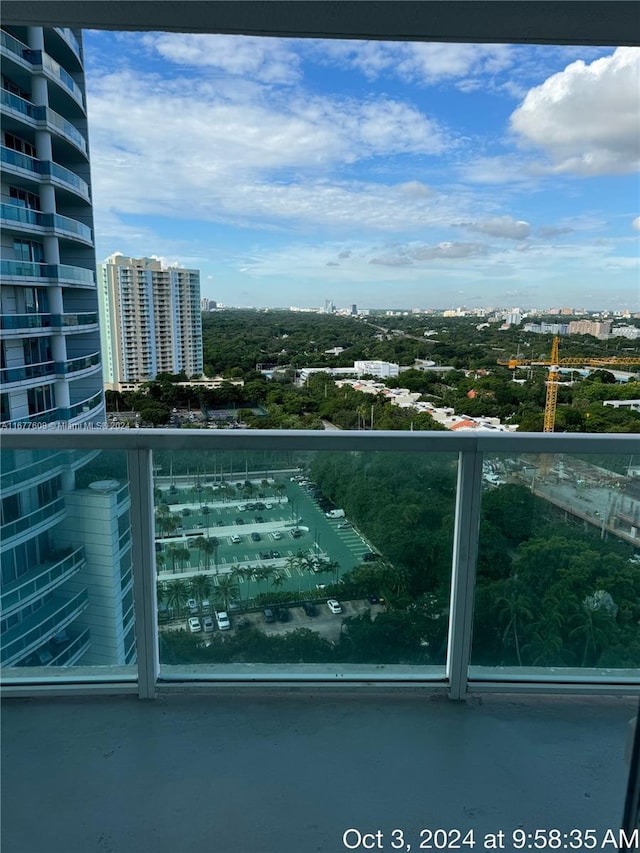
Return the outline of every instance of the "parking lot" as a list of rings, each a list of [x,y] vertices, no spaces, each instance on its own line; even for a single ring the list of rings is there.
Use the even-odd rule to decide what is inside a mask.
[[[327,518],[319,503],[322,499],[308,482],[288,477],[266,481],[251,481],[251,489],[259,495],[247,500],[228,484],[170,485],[162,482],[158,487],[156,513],[158,573],[159,580],[170,580],[176,577],[189,578],[204,572],[210,575],[215,587],[223,576],[233,573],[241,602],[274,589],[304,593],[315,592],[318,584],[328,584],[359,564],[370,548],[359,532],[344,518]],[[329,574],[309,571],[308,564],[311,558],[335,562],[337,569]],[[273,569],[271,578],[268,573],[256,570]]]

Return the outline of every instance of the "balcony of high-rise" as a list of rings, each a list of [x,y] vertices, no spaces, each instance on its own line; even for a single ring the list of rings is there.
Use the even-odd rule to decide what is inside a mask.
[[[13,851],[193,850],[203,847],[246,853],[295,853],[351,849],[631,849],[620,835],[630,763],[624,757],[639,693],[637,560],[640,524],[633,461],[639,450],[634,436],[271,433],[9,429],[2,450],[2,609],[4,842]],[[54,374],[2,399],[2,421],[53,418],[75,425],[102,411],[101,395],[86,372],[99,347],[88,346],[98,324],[73,278],[60,285],[34,268],[6,279],[12,298],[28,287],[43,291],[1,318],[8,337],[86,337],[81,351],[58,351],[42,361],[2,363],[2,371],[54,364]],[[49,106],[81,128],[82,102],[62,70],[82,92],[80,27],[201,28],[214,6],[192,11],[189,4],[86,4],[69,18],[52,12],[42,46],[29,42],[26,24],[36,5],[5,1],[13,37],[40,55],[13,61],[23,72],[40,72],[53,95]],[[440,3],[437,17],[445,38],[536,37],[554,40],[554,21],[575,29],[574,43],[629,39],[629,23],[613,32],[618,14],[593,3],[591,11],[473,7],[452,14]],[[371,3],[353,31],[354,4],[325,6],[321,12],[250,3],[241,14],[220,4],[215,28],[247,31],[247,8],[262,33],[406,34],[434,4],[395,4],[392,12]],[[54,187],[57,206],[20,224],[20,240],[43,231],[60,241],[74,233],[37,216],[66,216],[81,196],[60,179],[22,168],[19,187],[34,195],[40,185]],[[231,627],[219,628],[215,616],[224,607]],[[63,266],[62,256],[24,263]]]

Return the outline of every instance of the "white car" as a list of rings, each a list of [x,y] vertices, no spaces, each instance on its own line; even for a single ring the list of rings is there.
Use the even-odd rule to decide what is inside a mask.
[[[203,611],[207,611],[210,610],[211,604],[210,606],[210,601],[207,599],[203,599],[202,602],[202,607]]]
[[[333,599],[329,599],[327,602],[328,607],[333,614],[338,614],[342,612],[342,606],[337,600]]]
[[[236,534],[232,534],[230,538],[231,543],[235,544],[239,544],[241,541],[241,537]]]
[[[188,623],[189,631],[193,633],[202,631],[200,620],[196,617],[189,617]]]
[[[216,612],[216,620],[219,630],[228,630],[231,628],[231,624],[228,615],[225,611]]]
[[[197,603],[195,599],[192,598],[187,600],[186,604],[189,609],[190,614],[197,614],[198,610]]]
[[[279,531],[274,531],[272,534],[272,538],[275,540],[279,540],[282,539],[282,533]]]
[[[204,616],[202,621],[203,627],[204,632],[212,632],[214,629],[214,624],[212,616]]]
[[[274,506],[270,503],[266,503],[265,505],[265,509],[268,510],[272,509],[273,507]]]

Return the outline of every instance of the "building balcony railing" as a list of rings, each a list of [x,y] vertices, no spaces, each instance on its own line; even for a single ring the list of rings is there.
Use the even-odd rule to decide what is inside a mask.
[[[447,691],[453,699],[478,691],[640,693],[640,672],[633,651],[638,638],[637,554],[640,549],[640,527],[626,524],[640,504],[640,486],[626,467],[640,449],[637,436],[343,432],[127,430],[4,430],[3,450],[102,451],[112,458],[107,470],[129,482],[132,561],[139,696],[152,696],[189,682],[378,682],[410,684]],[[189,616],[187,583],[200,576],[208,580],[208,597],[231,614],[232,628],[228,633],[183,632]],[[131,691],[131,681],[95,667],[87,677],[73,679],[75,691],[107,681],[114,690]],[[261,610],[267,605],[288,609],[293,633],[268,633]],[[12,670],[5,684],[15,692],[29,693],[28,670]],[[315,620],[304,615],[303,602],[310,602],[319,614]],[[169,595],[160,612],[170,620],[158,623],[158,596]],[[325,602],[336,598],[343,612],[333,615]],[[261,505],[248,509],[260,491]]]
[[[100,353],[96,352],[90,355],[71,359],[63,363],[55,362],[55,373],[62,375],[67,375],[96,366],[100,364]]]
[[[90,200],[89,188],[87,183],[74,172],[51,161],[43,161],[2,146],[0,153],[0,161],[6,166],[21,170],[34,176],[33,180],[38,180],[38,176],[47,176],[56,184],[79,195],[85,200]]]
[[[58,410],[60,420],[69,421],[83,414],[89,413],[102,405],[103,399],[102,392],[75,404],[67,408],[61,408]]]
[[[36,364],[22,365],[17,367],[7,368],[0,370],[0,384],[5,385],[9,385],[13,383],[21,383],[36,379],[42,378],[58,372],[53,361]]]
[[[64,498],[57,498],[44,506],[14,521],[3,524],[0,530],[0,536],[4,545],[8,546],[13,539],[25,533],[33,533],[51,526],[61,519],[64,513]]]
[[[52,326],[64,330],[96,325],[98,322],[98,314],[95,312],[85,312],[74,314],[72,313],[60,315],[51,315]]]
[[[48,329],[53,325],[52,320],[52,315],[48,314],[2,314],[0,317],[0,329],[8,331],[25,331],[37,329]]]
[[[1,260],[0,265],[0,272],[3,277],[34,280],[48,279],[55,283],[73,286],[91,287],[95,285],[95,275],[93,270],[68,265],[36,263],[27,261],[19,261]]]
[[[88,591],[84,589],[70,598],[59,595],[55,595],[42,607],[3,634],[3,643],[0,652],[0,659],[4,666],[9,666],[36,649],[50,638],[59,633],[81,613],[88,605]]]
[[[78,59],[81,59],[80,47],[77,39],[72,30],[68,27],[55,27],[54,29],[72,50]]]
[[[80,569],[85,561],[83,547],[79,547],[69,554],[48,565],[41,565],[29,571],[14,581],[3,586],[0,596],[0,605],[3,618],[11,615],[49,591],[59,586]]]
[[[34,126],[41,125],[47,125],[55,133],[63,137],[87,156],[87,146],[86,139],[73,124],[48,107],[36,105],[2,88],[0,92],[0,104],[7,109],[20,116],[30,120],[29,123]]]
[[[27,65],[31,64],[30,53],[29,47],[3,30],[0,33],[0,48],[3,53],[16,57],[22,61],[22,63]]]
[[[45,52],[36,50],[30,50],[28,57],[29,61],[35,66],[41,66],[48,77],[53,80],[60,86],[84,109],[84,97],[81,89],[70,74],[57,62]]]

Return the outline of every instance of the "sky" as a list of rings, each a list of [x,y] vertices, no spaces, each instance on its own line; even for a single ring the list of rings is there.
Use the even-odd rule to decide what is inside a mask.
[[[330,298],[337,307],[382,308],[583,307],[589,310],[640,310],[640,48],[484,45],[261,38],[240,36],[87,31],[84,35],[97,256],[99,261],[116,252],[136,257],[151,256],[201,271],[201,295],[232,306],[320,307]]]

